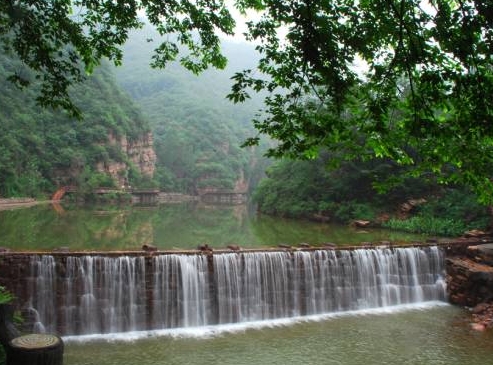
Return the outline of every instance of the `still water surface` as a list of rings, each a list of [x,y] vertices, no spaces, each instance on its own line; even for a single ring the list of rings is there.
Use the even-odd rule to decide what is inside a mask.
[[[224,365],[303,364],[375,365],[388,364],[411,365],[484,365],[493,364],[493,332],[473,332],[468,325],[466,311],[453,306],[433,304],[429,307],[425,305],[419,309],[409,309],[402,311],[378,310],[363,314],[355,313],[282,325],[253,328],[238,328],[216,332],[197,329],[195,335],[193,329],[187,332],[127,341],[114,339],[83,342],[66,339],[65,365],[133,365]]]
[[[215,248],[223,248],[230,244],[237,244],[244,248],[276,246],[281,243],[295,245],[304,242],[317,246],[325,242],[340,244],[357,244],[363,242],[378,242],[384,240],[403,242],[424,240],[424,236],[378,229],[363,230],[341,225],[277,218],[258,214],[245,206],[208,206],[201,204],[183,203],[146,207],[131,206],[119,207],[54,207],[50,205],[41,205],[30,208],[0,211],[0,246],[21,250],[30,250],[34,249],[51,250],[60,247],[68,247],[72,250],[109,250],[138,249],[144,244],[151,244],[163,249],[195,249],[198,244],[206,243]]]

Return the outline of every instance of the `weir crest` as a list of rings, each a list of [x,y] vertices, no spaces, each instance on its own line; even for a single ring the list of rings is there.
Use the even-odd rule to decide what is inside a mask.
[[[268,320],[318,314],[377,308],[405,304],[446,300],[445,270],[443,249],[436,247],[409,247],[347,250],[325,250],[282,252],[243,252],[212,255],[189,255],[179,254],[111,257],[94,255],[73,256],[34,255],[29,257],[30,266],[26,287],[27,302],[23,304],[35,315],[35,329],[65,336],[190,327]]]

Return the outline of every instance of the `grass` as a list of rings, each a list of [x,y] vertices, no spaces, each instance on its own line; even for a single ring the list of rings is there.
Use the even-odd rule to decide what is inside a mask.
[[[391,219],[388,222],[384,223],[384,227],[392,229],[416,233],[428,234],[431,235],[448,237],[459,236],[463,234],[469,228],[464,222],[448,218],[444,218],[421,216],[415,216],[405,220]]]

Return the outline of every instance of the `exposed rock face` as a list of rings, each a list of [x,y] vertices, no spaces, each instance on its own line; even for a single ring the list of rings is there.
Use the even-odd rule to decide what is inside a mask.
[[[447,270],[447,280],[450,302],[456,304],[464,306],[473,307],[480,303],[483,303],[493,299],[493,267],[478,263],[468,258],[450,258],[446,260]]]
[[[113,133],[109,133],[108,140],[109,145],[117,147],[137,168],[143,176],[152,178],[155,170],[156,156],[153,146],[153,138],[152,133],[149,132],[142,135],[138,138],[134,140],[130,140],[125,136],[115,136]],[[96,167],[98,171],[110,174],[111,177],[117,181],[118,186],[126,186],[128,182],[126,177],[129,166],[124,162],[111,160],[109,161],[102,161],[98,163]]]
[[[465,254],[455,257],[451,257],[446,260],[447,280],[447,287],[449,295],[449,300],[451,303],[472,308],[472,328],[479,331],[493,327],[493,244],[484,244],[480,245],[469,246]]]
[[[140,138],[134,141],[128,142],[126,145],[126,152],[130,159],[139,169],[142,175],[150,177],[154,176],[156,159],[156,154],[153,147],[153,137],[151,132],[148,132]],[[124,147],[122,144],[122,151]]]
[[[240,171],[240,175],[238,178],[235,183],[234,192],[237,193],[247,193],[249,188],[249,186],[248,182],[245,177],[244,171],[242,170]]]

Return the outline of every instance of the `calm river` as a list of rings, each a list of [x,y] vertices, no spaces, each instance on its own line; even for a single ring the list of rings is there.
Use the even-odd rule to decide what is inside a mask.
[[[30,208],[0,211],[0,246],[20,250],[50,250],[61,247],[68,247],[72,250],[106,250],[139,249],[144,244],[151,244],[163,249],[195,249],[200,243],[206,243],[215,248],[223,248],[230,244],[237,244],[244,248],[275,246],[281,243],[296,245],[303,242],[316,246],[326,242],[341,244],[357,244],[361,242],[375,242],[386,240],[397,242],[423,240],[423,236],[378,229],[363,230],[340,225],[276,218],[257,214],[245,206],[208,206],[201,204],[164,204],[156,207],[127,206],[123,207],[54,207],[50,205],[41,205]]]

